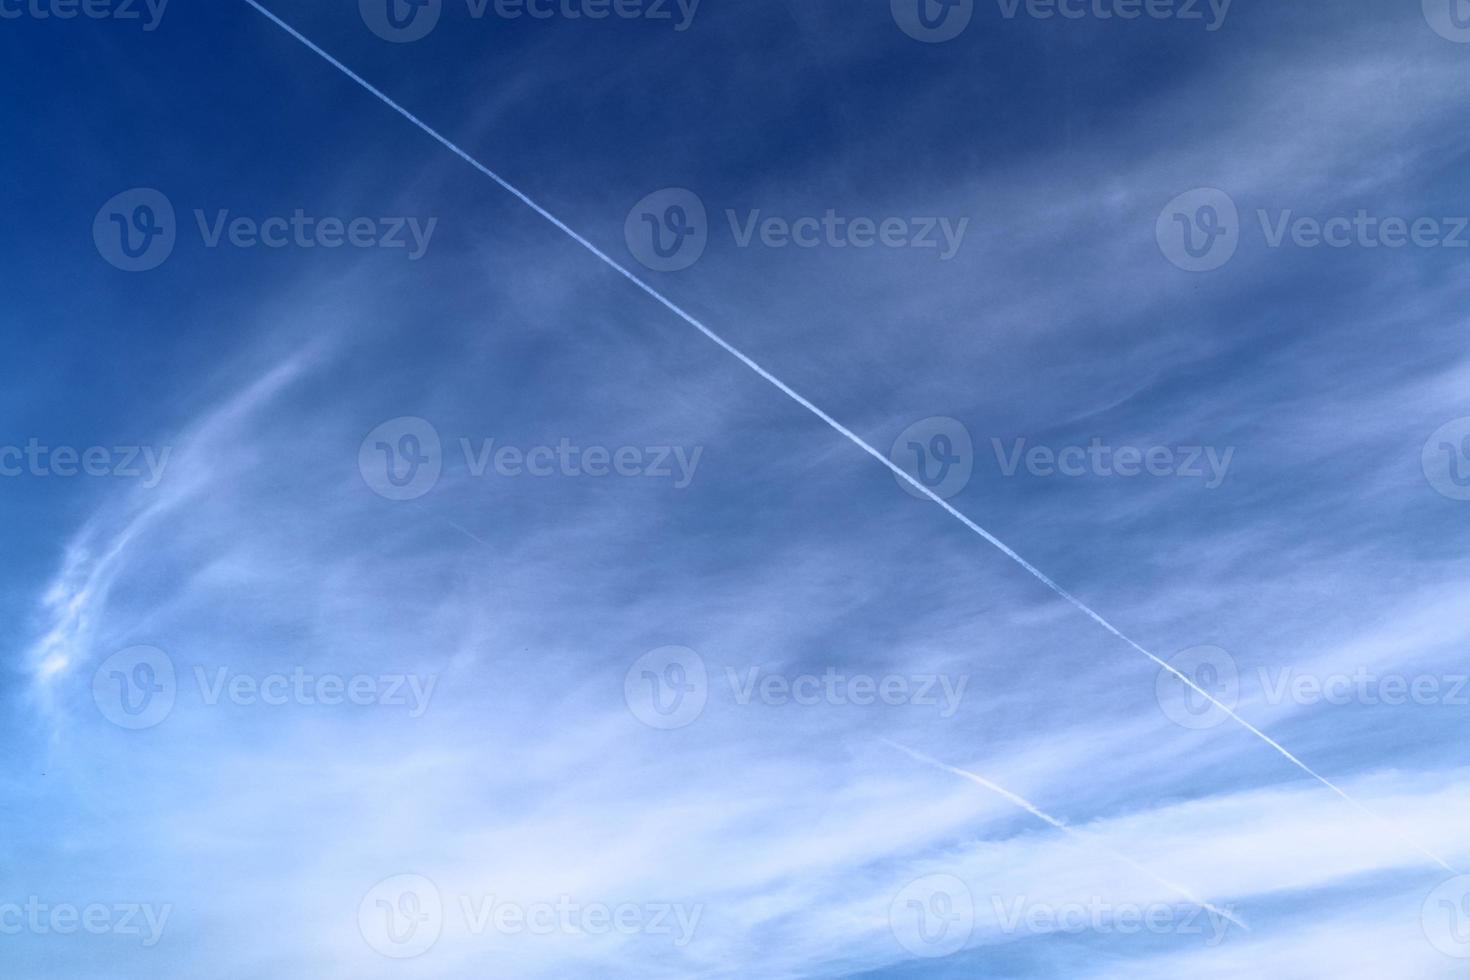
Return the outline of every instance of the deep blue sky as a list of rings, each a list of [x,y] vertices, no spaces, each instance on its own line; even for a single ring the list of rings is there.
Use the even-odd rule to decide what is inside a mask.
[[[155,29],[113,20],[0,19],[10,96],[1,104],[7,376],[0,446],[170,448],[162,478],[0,476],[0,612],[9,623],[0,724],[10,763],[0,781],[0,933],[7,902],[169,905],[164,936],[0,934],[0,974],[25,978],[594,976],[931,977],[1445,977],[1457,975],[1437,897],[1470,888],[1418,849],[1470,867],[1464,722],[1466,523],[1450,452],[1470,432],[1464,270],[1470,247],[1270,247],[1259,215],[1400,217],[1452,231],[1470,210],[1462,173],[1470,143],[1470,46],[1440,36],[1417,3],[1234,3],[1224,23],[1011,18],[985,0],[958,38],[929,45],[904,34],[887,2],[702,2],[688,31],[664,22],[475,19],[455,0],[423,41],[393,45],[368,30],[356,1],[270,3],[272,10],[905,467],[909,431],[928,449],[937,417],[956,420],[974,447],[953,503],[1158,656],[1217,646],[1240,677],[1229,704],[1382,819],[1364,815],[1233,721],[1185,728],[1169,678],[804,410],[239,0],[173,2]],[[458,903],[511,900],[701,907],[696,937],[473,934]],[[205,247],[193,213],[435,220],[427,250]],[[740,247],[725,214],[965,220],[959,249]],[[699,450],[692,478],[476,475],[459,444]],[[427,708],[210,702],[195,670],[261,679],[276,674],[434,678]],[[726,672],[965,679],[959,706],[739,703]],[[1249,925],[1214,946],[1185,931],[1006,929],[998,910],[1021,906],[1229,910]],[[129,273],[109,264],[91,232],[104,202],[138,187],[159,190],[175,209],[178,244],[158,269]],[[412,960],[382,957],[358,909],[376,883],[406,873],[433,880],[446,905],[439,941]],[[664,188],[688,188],[707,209],[708,250],[683,271],[646,271],[623,235],[633,206]],[[1219,478],[1004,471],[1016,441],[1054,451],[1093,443],[1229,460]],[[697,651],[709,677],[702,715],[671,732],[650,727],[623,685],[645,654],[671,646]],[[115,725],[93,683],[136,646],[160,649],[178,671],[172,712],[140,732]],[[944,956],[918,955],[891,917],[907,884],[956,878],[974,901],[968,942]],[[1201,187],[1223,191],[1237,209],[1234,256],[1210,272],[1179,268],[1170,203]],[[442,443],[442,477],[413,501],[389,500],[371,469],[380,424],[396,449],[407,417],[426,420]],[[1272,695],[1281,679],[1368,676],[1344,704]],[[992,789],[901,752],[891,742],[996,783],[1080,831],[1070,838]],[[1435,703],[1373,704],[1384,677],[1435,683]]]

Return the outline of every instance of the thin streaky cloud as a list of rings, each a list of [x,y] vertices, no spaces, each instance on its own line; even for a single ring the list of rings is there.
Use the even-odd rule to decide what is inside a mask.
[[[1100,846],[1041,809],[1033,803],[1000,785],[980,775],[942,762],[922,753],[885,738],[881,741],[919,761],[972,782],[1010,801],[1066,835],[1091,847]],[[1230,912],[1198,897],[1186,888],[1163,877],[1125,854],[1110,848],[1103,848],[1112,856],[1147,876],[1156,883],[1182,897],[1192,904],[1217,915],[1249,932],[1249,927]]]
[[[1017,564],[1112,635],[1121,640],[1186,685],[1296,766],[1446,871],[1456,875],[1458,870],[1422,845],[1400,834],[1393,824],[1364,805],[1168,663],[1132,639],[988,531],[963,514],[868,443],[664,295],[615,260],[508,181],[484,165],[255,0],[243,1],[414,125],[508,192],[608,266],[862,450]]]

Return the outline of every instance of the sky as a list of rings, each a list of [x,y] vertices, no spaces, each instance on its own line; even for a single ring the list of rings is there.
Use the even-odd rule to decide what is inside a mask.
[[[1464,976],[1470,957],[1470,666],[1470,357],[1464,344],[1470,251],[1470,6],[1458,0],[1276,4],[1194,0],[328,0],[0,0],[0,47],[6,60],[2,388],[0,645],[0,976],[21,980],[591,978],[1435,978]]]

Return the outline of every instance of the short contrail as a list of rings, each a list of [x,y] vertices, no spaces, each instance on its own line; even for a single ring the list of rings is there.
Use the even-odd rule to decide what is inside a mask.
[[[1051,816],[1024,798],[977,774],[947,764],[883,737],[881,741],[919,761],[968,780],[1010,801],[1066,835],[1090,847],[1101,849],[1193,904],[1234,924],[1246,931],[1250,931],[1248,926],[1229,911],[1198,898],[1185,888],[1164,878],[1125,854],[1100,844],[1075,831],[1058,819]]]
[[[1425,855],[1445,870],[1457,874],[1454,868],[1419,844],[1399,834],[1392,825],[1323,776],[1161,658],[1134,641],[981,526],[970,519],[868,443],[600,249],[509,182],[477,160],[263,6],[258,0],[243,0],[277,26],[479,172],[482,173],[612,269],[895,474],[895,475],[1017,564],[1113,636],[1117,637],[1186,685],[1296,766],[1372,819],[1384,825],[1397,838]]]

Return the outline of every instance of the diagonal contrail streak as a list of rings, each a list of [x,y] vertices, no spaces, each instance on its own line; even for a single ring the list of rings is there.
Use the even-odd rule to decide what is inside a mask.
[[[628,281],[895,474],[900,479],[1009,558],[1098,625],[1162,668],[1286,758],[1289,762],[1371,818],[1385,826],[1395,836],[1449,872],[1456,873],[1444,860],[1400,834],[1387,822],[1220,701],[1174,667],[1137,643],[981,526],[970,519],[868,443],[614,259],[508,181],[501,177],[255,0],[244,2],[458,157],[505,190]]]
[[[980,775],[942,762],[884,737],[884,743],[914,759],[972,782],[1004,798],[1068,836],[1090,847],[1100,847],[1096,843],[1019,795]],[[1182,897],[1190,903],[1227,920],[1245,930],[1250,931],[1248,926],[1229,911],[1198,898],[1187,889],[1164,878],[1132,858],[1110,847],[1104,847],[1107,853],[1145,875],[1160,885]]]

